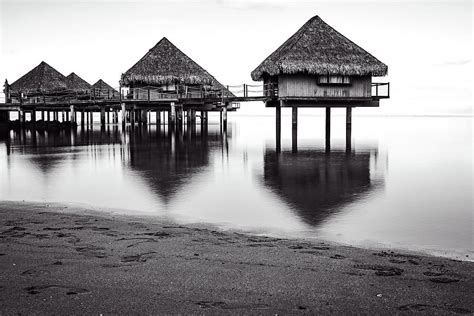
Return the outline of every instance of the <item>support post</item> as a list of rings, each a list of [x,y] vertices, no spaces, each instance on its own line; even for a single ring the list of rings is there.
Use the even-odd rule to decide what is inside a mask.
[[[24,111],[25,110],[21,109],[19,111],[19,118],[20,124],[24,124],[25,122],[25,116]]]
[[[125,127],[126,123],[126,110],[125,103],[121,103],[121,110],[122,126]]]
[[[148,110],[144,109],[142,109],[141,112],[141,123],[146,124],[147,124],[148,112]]]
[[[298,110],[297,106],[293,106],[292,109],[292,152],[295,153],[297,152],[297,134],[298,116]]]
[[[330,107],[326,107],[326,112],[325,131],[325,148],[327,153],[331,152],[330,151],[331,137],[331,109]]]
[[[41,119],[44,123],[45,119],[45,112],[43,109],[41,112]]]
[[[83,128],[84,124],[84,109],[82,109],[81,112],[81,117],[80,115],[81,121],[81,125]]]
[[[222,121],[224,131],[226,132],[227,130],[227,103],[222,109],[222,115],[223,123]]]
[[[161,112],[160,110],[156,110],[156,125],[159,126],[161,125]]]
[[[36,122],[36,109],[33,109],[31,112],[31,123],[35,124],[34,123]]]
[[[47,118],[47,121],[50,122],[51,117],[50,116],[51,112],[49,111],[48,110],[46,114]]]
[[[109,126],[110,123],[110,112],[107,108],[106,115],[106,121]]]
[[[352,109],[351,107],[347,107],[346,110],[346,153],[350,153],[351,151],[352,125]]]
[[[100,123],[101,121],[101,126],[105,126],[105,107],[102,107],[101,110],[101,116]]]
[[[75,109],[74,105],[70,105],[70,118],[71,118],[70,120],[72,124],[75,124],[76,122]]]
[[[282,102],[284,101],[280,101],[280,103],[276,105],[276,148],[276,152],[279,153],[281,152],[281,112]]]
[[[171,124],[172,125],[173,125],[177,122],[175,122],[176,116],[176,112],[175,103],[173,102],[171,102],[169,117]]]

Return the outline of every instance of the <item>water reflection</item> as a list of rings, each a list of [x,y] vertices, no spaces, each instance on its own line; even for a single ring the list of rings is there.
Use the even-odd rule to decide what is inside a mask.
[[[128,164],[130,168],[138,172],[143,179],[145,179],[154,192],[159,195],[167,205],[171,200],[185,185],[191,181],[194,176],[202,172],[208,168],[210,163],[210,154],[212,150],[217,150],[227,143],[227,134],[222,134],[216,130],[210,132],[203,130],[199,134],[194,127],[190,127],[178,132],[168,132],[162,127],[156,130],[150,130],[145,127],[131,130],[129,136],[129,141],[127,149],[129,153],[129,159]]]
[[[383,184],[383,180],[374,181],[371,176],[371,171],[377,158],[378,149],[374,149],[348,154],[341,151],[334,151],[329,154],[322,150],[301,150],[297,153],[287,152],[278,153],[272,149],[266,149],[264,157],[264,165],[263,182],[265,186],[275,193],[296,212],[298,216],[308,224],[316,227],[333,214],[342,210],[344,206],[356,201]]]

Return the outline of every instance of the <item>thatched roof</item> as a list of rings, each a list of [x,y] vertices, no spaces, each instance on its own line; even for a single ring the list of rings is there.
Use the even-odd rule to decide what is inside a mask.
[[[253,80],[262,80],[262,76],[266,74],[270,75],[303,73],[316,74],[349,75],[363,75],[382,76],[387,74],[387,66],[324,22],[318,15],[312,18],[274,52],[261,63],[251,74]]]
[[[29,94],[34,93],[49,93],[61,91],[67,89],[66,77],[49,65],[43,61],[39,65],[17,80],[10,85],[10,88],[13,93],[21,92]]]
[[[216,84],[217,80],[169,41],[165,36],[152,48],[134,65],[122,75],[121,81],[123,85],[128,85],[132,83],[137,83],[149,85],[158,85],[174,83],[210,85]]]
[[[69,90],[73,90],[75,92],[83,92],[88,91],[91,89],[91,85],[88,83],[83,79],[73,72],[71,74],[66,77],[66,79],[67,85]]]
[[[111,90],[116,91],[116,90],[101,79],[100,78],[97,82],[92,85],[92,89],[107,90]]]

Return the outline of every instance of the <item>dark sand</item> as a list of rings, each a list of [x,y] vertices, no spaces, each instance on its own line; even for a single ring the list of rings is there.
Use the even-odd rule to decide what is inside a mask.
[[[84,210],[51,205],[15,202],[0,202],[1,223],[0,240],[0,314],[154,314],[159,313],[240,314],[355,313],[374,314],[422,312],[428,314],[470,313],[474,311],[474,264],[441,258],[387,251],[371,250],[294,240],[273,239],[197,227],[187,227],[166,223],[148,224],[146,219],[127,218],[108,215],[84,214]]]

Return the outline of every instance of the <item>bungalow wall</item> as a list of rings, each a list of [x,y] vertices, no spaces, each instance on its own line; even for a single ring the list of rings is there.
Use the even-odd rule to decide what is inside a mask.
[[[319,83],[320,81],[317,75],[299,74],[295,74],[293,75],[280,75],[278,78],[278,93],[279,97],[371,97],[371,76],[350,76],[349,78],[350,84],[331,84]]]

